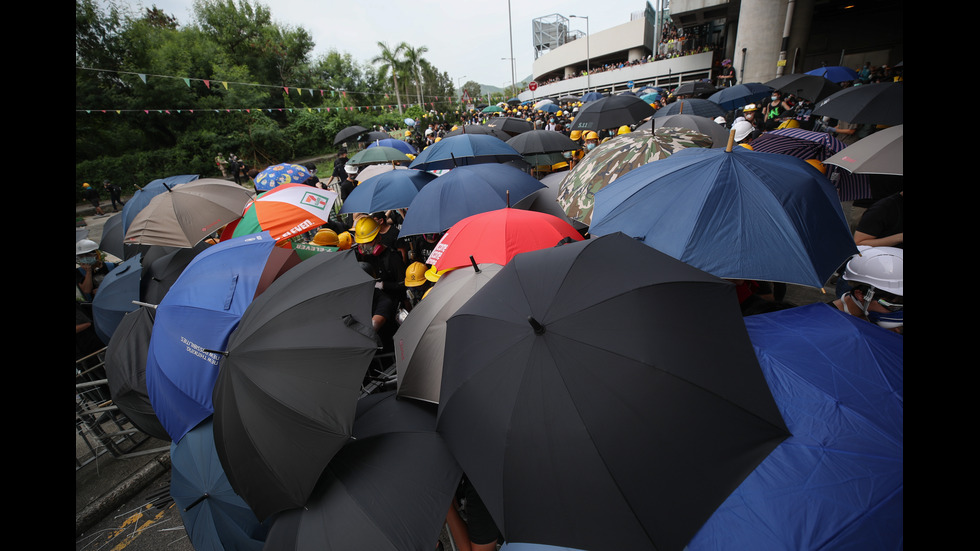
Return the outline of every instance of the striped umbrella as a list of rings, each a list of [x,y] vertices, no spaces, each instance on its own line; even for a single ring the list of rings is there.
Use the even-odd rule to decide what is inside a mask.
[[[262,194],[251,203],[245,207],[244,213],[234,229],[233,237],[268,231],[277,242],[285,240],[322,225],[327,222],[337,196],[335,192],[301,184],[284,184],[268,192]]]
[[[822,162],[845,148],[845,144],[830,134],[796,128],[785,128],[766,132],[751,142],[752,149],[757,152],[774,153],[788,155],[804,160],[815,159]],[[827,175],[834,184],[841,201],[850,201],[870,197],[870,178],[864,174],[854,174],[836,167],[830,167]]]

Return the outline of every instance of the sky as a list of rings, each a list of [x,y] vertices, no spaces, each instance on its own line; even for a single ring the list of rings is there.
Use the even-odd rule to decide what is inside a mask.
[[[424,57],[439,70],[448,74],[456,87],[471,80],[483,84],[502,88],[512,83],[511,58],[515,60],[513,79],[518,82],[531,75],[534,58],[532,20],[554,14],[588,16],[588,31],[594,33],[628,22],[632,12],[642,12],[646,4],[645,0],[532,0],[418,0],[391,2],[372,2],[320,0],[259,0],[270,9],[274,22],[286,27],[302,27],[311,33],[316,45],[312,54],[314,58],[333,49],[348,53],[359,63],[366,64],[380,52],[377,42],[387,42],[392,48],[404,40],[414,47],[428,47]],[[155,5],[175,17],[182,26],[193,21],[193,0],[117,0],[118,4],[135,7]],[[569,29],[585,33],[587,27],[585,19],[569,18]],[[511,56],[511,32],[514,44]]]

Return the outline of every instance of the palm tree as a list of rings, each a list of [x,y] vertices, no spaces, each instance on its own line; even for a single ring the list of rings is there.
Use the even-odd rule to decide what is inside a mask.
[[[396,95],[396,100],[398,103],[399,113],[403,114],[398,83],[398,74],[403,68],[404,62],[399,58],[408,47],[407,43],[403,42],[392,50],[386,42],[379,41],[378,45],[381,49],[381,54],[372,58],[372,63],[381,64],[380,71],[385,72],[390,71],[394,84]]]
[[[422,107],[422,82],[420,66],[427,61],[421,56],[428,51],[427,46],[421,46],[417,48],[409,46],[405,43],[404,58],[406,63],[410,66],[413,71],[413,77],[416,82],[419,106]]]

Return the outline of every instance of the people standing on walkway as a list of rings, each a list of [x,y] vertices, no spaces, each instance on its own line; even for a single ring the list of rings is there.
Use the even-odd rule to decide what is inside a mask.
[[[110,182],[111,181],[107,179],[103,181],[103,185],[107,192],[109,193],[113,208],[113,212],[118,212],[117,203],[120,208],[124,203],[121,197],[122,191],[121,187]]]
[[[84,198],[94,207],[97,215],[101,216],[105,214],[101,208],[101,199],[98,191],[87,182],[82,184]]]
[[[228,175],[227,167],[228,161],[224,159],[222,153],[218,153],[215,158],[215,162],[221,173],[223,178],[227,179]]]

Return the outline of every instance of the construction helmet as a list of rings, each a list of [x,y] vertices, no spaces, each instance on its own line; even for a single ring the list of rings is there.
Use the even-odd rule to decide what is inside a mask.
[[[847,264],[842,278],[846,281],[865,284],[893,295],[904,296],[903,273],[903,263],[904,253],[903,249],[882,246],[869,248],[852,257]]]
[[[558,116],[562,116],[563,114],[563,112],[561,111],[557,111],[556,115]]]
[[[616,135],[620,135],[627,134],[631,132],[630,127],[626,125],[622,125],[618,130]]]
[[[86,182],[87,183],[83,183],[82,186],[83,188],[87,188],[91,187],[90,184]]]
[[[759,110],[757,105],[753,103],[754,104],[749,104],[743,107],[743,112],[751,112]]]
[[[353,239],[349,231],[343,231],[337,235],[338,239],[338,249],[342,251],[347,250],[351,248]]]
[[[425,275],[427,267],[424,263],[416,261],[409,265],[406,270],[405,285],[408,287],[419,287],[427,282]]]
[[[586,140],[598,140],[598,134],[594,131],[589,131],[585,133],[584,138]]]
[[[800,128],[799,122],[795,119],[789,119],[782,122],[776,129],[793,128]]]
[[[754,151],[754,149],[750,144],[746,143],[741,143],[743,144],[738,144],[739,146],[744,148],[750,151]]]
[[[364,216],[357,220],[355,224],[355,230],[354,241],[359,244],[372,242],[379,233],[380,227],[376,220],[369,216]]]
[[[98,244],[91,240],[87,239],[83,239],[76,242],[76,256],[94,251],[98,248]]]
[[[318,246],[338,246],[339,242],[338,235],[334,230],[327,228],[323,228],[316,233],[311,243]]]
[[[581,137],[582,132],[579,130],[574,130],[570,132],[570,137],[573,141],[577,141],[582,138]]]
[[[817,169],[823,174],[827,174],[827,168],[822,162],[815,158],[811,158],[806,160],[806,162]]]
[[[425,272],[424,277],[429,281],[434,282],[432,283],[438,282],[441,277],[446,273],[456,268],[451,268],[443,270],[436,270],[434,265]]]

